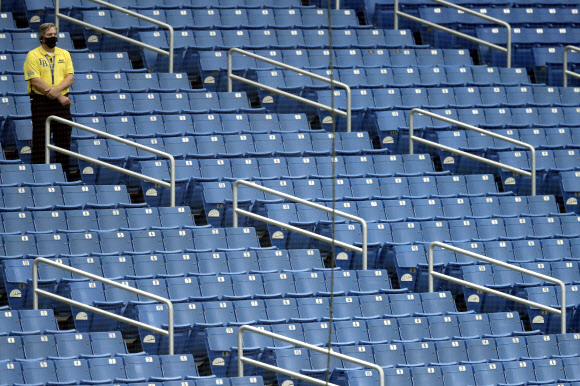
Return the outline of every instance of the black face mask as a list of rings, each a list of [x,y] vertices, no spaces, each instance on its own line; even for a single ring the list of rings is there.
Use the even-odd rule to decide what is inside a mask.
[[[56,45],[58,41],[58,37],[54,36],[54,37],[43,38],[44,43],[47,47],[52,48],[56,47]]]

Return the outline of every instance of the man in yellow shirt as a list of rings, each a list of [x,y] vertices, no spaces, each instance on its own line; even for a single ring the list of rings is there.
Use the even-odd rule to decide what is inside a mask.
[[[74,83],[74,70],[72,60],[69,52],[56,46],[58,40],[56,26],[52,23],[45,23],[40,26],[38,34],[41,45],[28,53],[24,66],[24,75],[28,83],[28,91],[30,96],[33,127],[32,150],[32,163],[44,163],[45,157],[45,122],[48,116],[55,115],[68,120],[72,120],[70,109],[71,101],[68,95],[69,87]],[[55,145],[70,150],[71,127],[53,122],[51,126]],[[58,162],[62,164],[63,170],[69,174],[69,157],[57,152],[56,157]]]

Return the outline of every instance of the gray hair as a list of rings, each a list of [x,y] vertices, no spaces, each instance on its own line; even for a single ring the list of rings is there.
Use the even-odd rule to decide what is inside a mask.
[[[44,37],[44,36],[49,29],[54,27],[56,30],[56,25],[53,23],[45,23],[41,25],[40,26],[38,32],[38,37],[40,38]]]

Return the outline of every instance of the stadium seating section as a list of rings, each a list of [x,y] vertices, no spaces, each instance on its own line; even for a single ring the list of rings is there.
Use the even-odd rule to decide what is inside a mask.
[[[563,88],[563,72],[580,70],[580,53],[568,51],[568,68],[562,68],[565,45],[580,46],[579,0],[461,0],[454,3],[511,24],[512,67],[506,67],[506,54],[399,16],[399,29],[393,30],[395,11],[391,0],[343,0],[338,10],[321,0],[116,0],[112,3],[174,27],[174,71],[170,74],[167,56],[61,19],[58,46],[71,52],[76,77],[69,94],[73,121],[71,149],[85,157],[71,161],[80,178],[76,181],[56,163],[31,164],[32,128],[30,104],[22,69],[28,51],[38,46],[37,27],[55,18],[55,0],[4,0],[0,12],[0,385],[292,386],[307,382],[245,362],[243,377],[238,372],[239,355],[341,386],[379,385],[379,371],[264,335],[269,332],[381,366],[387,385],[579,385],[580,376],[580,81],[571,75]],[[168,29],[88,0],[59,0],[60,13],[168,51],[171,41]],[[507,30],[493,22],[428,0],[401,0],[398,5],[403,12],[504,47],[508,42]],[[545,277],[540,278],[447,249],[430,247],[435,240]],[[456,149],[528,172],[535,166],[536,195],[530,177],[459,155]],[[458,127],[454,119],[533,146],[536,150]],[[325,211],[241,184],[238,180],[306,200]],[[83,125],[142,145],[133,148],[83,129]],[[274,60],[340,83],[333,84],[274,65]],[[495,290],[493,294],[445,280],[443,274]],[[563,315],[538,309],[537,304],[565,311],[566,334],[561,329]],[[167,334],[169,312],[173,311],[174,355]],[[234,82],[229,92],[228,62],[232,73],[255,83]],[[410,140],[410,135],[446,146],[443,150]],[[175,181],[175,204],[172,208],[170,190],[158,184]],[[411,112],[418,107],[440,115],[444,120]],[[83,308],[82,304],[117,315],[117,320]],[[228,51],[234,47],[262,56],[263,60]],[[70,305],[42,294],[47,292],[74,300]],[[287,94],[315,101],[317,108],[289,98]],[[351,112],[351,132],[344,116],[328,108]],[[102,161],[134,173],[126,174],[102,166]],[[261,334],[240,331],[249,325],[265,332]],[[322,236],[319,240],[297,232],[295,228]],[[149,296],[168,298],[172,307]],[[159,157],[141,146],[166,153]],[[123,317],[141,322],[130,326]]]

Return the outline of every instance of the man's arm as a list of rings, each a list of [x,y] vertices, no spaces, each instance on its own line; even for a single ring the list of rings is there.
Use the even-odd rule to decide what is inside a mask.
[[[74,74],[69,73],[65,77],[62,82],[61,81],[58,85],[51,87],[49,85],[49,89],[48,91],[45,95],[52,99],[56,99],[61,92],[63,90],[71,86],[74,82]]]
[[[36,78],[32,78],[29,80],[31,84],[34,88],[35,89],[41,92],[42,94],[46,95],[50,92],[51,86],[39,77],[34,77]]]

